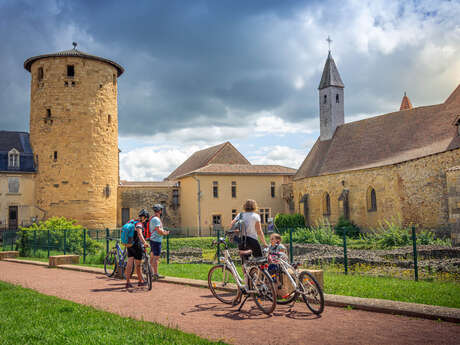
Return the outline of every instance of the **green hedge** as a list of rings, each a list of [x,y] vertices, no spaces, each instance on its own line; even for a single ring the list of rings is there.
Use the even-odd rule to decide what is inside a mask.
[[[279,232],[283,234],[287,232],[289,228],[293,228],[292,229],[305,227],[305,219],[303,215],[299,214],[282,214],[280,213],[275,216],[274,223]]]

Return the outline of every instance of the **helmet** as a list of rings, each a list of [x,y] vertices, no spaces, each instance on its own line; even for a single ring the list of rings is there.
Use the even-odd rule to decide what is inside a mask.
[[[163,205],[159,204],[155,204],[153,207],[154,212],[158,212],[164,208]]]
[[[149,213],[144,209],[142,209],[141,212],[140,210],[138,215],[139,217],[143,216],[147,218],[149,218]]]

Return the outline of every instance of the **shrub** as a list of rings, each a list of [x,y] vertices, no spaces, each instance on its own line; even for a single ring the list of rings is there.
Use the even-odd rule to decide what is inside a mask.
[[[285,233],[289,228],[295,229],[296,228],[301,228],[305,227],[305,220],[303,215],[299,214],[282,214],[280,213],[276,215],[274,219],[274,223],[276,227],[281,234]]]
[[[321,219],[314,227],[308,228],[297,228],[293,234],[293,242],[300,243],[325,244],[332,245],[340,245],[342,242],[339,236],[336,235],[330,224],[326,219]],[[288,241],[289,239],[288,235],[285,235],[284,241]]]
[[[84,228],[80,225],[76,224],[76,220],[67,219],[63,217],[53,217],[45,221],[40,221],[39,224],[33,224],[29,227],[21,227],[18,233],[18,238],[16,244],[21,256],[29,256],[35,244],[37,244],[37,248],[44,249],[48,247],[48,229],[49,231],[49,246],[53,249],[63,249],[64,230],[66,230],[66,252],[82,255],[83,251],[84,241],[83,236]],[[87,235],[86,238],[86,254],[93,255],[103,248],[103,244],[94,240]],[[34,241],[34,231],[36,236]]]
[[[360,234],[360,228],[355,224],[351,221],[347,219],[343,216],[340,216],[338,221],[334,228],[335,232],[338,236],[343,237],[343,232],[346,231],[346,236],[353,238],[358,238]]]

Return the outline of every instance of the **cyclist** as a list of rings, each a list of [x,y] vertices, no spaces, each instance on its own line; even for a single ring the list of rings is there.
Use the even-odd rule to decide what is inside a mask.
[[[141,263],[143,252],[143,246],[148,247],[149,245],[146,241],[143,236],[143,224],[148,218],[148,212],[143,209],[138,213],[139,219],[135,225],[135,230],[133,238],[133,245],[130,247],[128,247],[128,260],[126,270],[127,274],[126,275],[126,288],[130,288],[133,287],[130,282],[132,267],[134,261],[137,276],[139,280],[138,286],[146,285],[142,277],[141,270]]]
[[[158,270],[161,252],[161,247],[163,236],[167,235],[171,232],[163,229],[163,225],[161,220],[161,216],[163,211],[163,206],[160,204],[155,204],[153,207],[154,215],[151,219],[149,225],[150,230],[151,234],[150,238],[151,256],[151,264],[153,272],[154,272],[153,277],[156,280],[164,277],[159,275]]]
[[[239,234],[240,238],[239,243],[239,250],[252,250],[252,255],[255,257],[262,257],[262,250],[259,241],[263,243],[264,247],[268,247],[262,230],[261,223],[260,215],[255,212],[257,209],[257,204],[255,200],[249,199],[243,204],[244,212],[240,213],[233,219],[231,223],[232,228],[235,222],[241,219],[244,224],[241,235]],[[245,256],[246,259],[249,256]]]

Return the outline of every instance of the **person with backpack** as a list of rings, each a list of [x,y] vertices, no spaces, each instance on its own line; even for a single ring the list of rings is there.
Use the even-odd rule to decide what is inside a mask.
[[[126,288],[131,288],[133,287],[130,282],[132,267],[134,261],[137,276],[139,280],[138,286],[142,286],[145,285],[141,272],[141,262],[144,248],[149,246],[144,237],[143,234],[144,227],[142,223],[147,221],[149,216],[148,212],[143,209],[139,213],[139,219],[135,220],[131,220],[122,227],[122,243],[127,247],[128,259],[126,270]]]
[[[263,255],[259,240],[263,243],[264,247],[267,247],[267,243],[261,226],[261,219],[259,214],[255,212],[257,209],[257,204],[255,200],[249,199],[243,204],[243,212],[238,214],[231,222],[231,227],[234,228],[237,221],[242,223],[240,227],[242,233],[239,233],[239,242],[238,246],[239,250],[252,250],[252,255],[255,257],[260,257]]]
[[[169,235],[169,231],[163,229],[161,217],[163,210],[163,206],[160,204],[156,204],[153,206],[154,216],[150,220],[149,225],[149,229],[151,233],[150,237],[151,257],[151,263],[152,269],[154,273],[153,278],[156,280],[164,277],[159,275],[158,270],[161,252],[161,247],[163,236]]]

